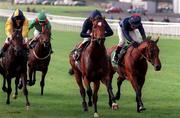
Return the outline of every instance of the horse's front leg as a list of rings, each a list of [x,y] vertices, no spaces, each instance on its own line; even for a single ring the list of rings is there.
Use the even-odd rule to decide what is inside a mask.
[[[26,107],[28,111],[30,104],[28,99],[28,95],[27,84],[27,76],[26,71],[22,73],[21,76],[22,81],[23,85],[23,92],[26,98]]]
[[[145,110],[145,109],[142,102],[141,97],[141,90],[142,86],[139,86],[138,81],[137,80],[141,78],[139,78],[135,75],[131,75],[130,74],[129,79],[136,93],[136,97],[137,107],[137,112],[139,113]]]
[[[45,83],[45,77],[47,72],[47,68],[45,71],[42,71],[42,75],[40,83],[41,89],[41,95],[43,95]],[[34,71],[34,73],[35,73],[35,72]]]
[[[32,67],[29,67],[28,70],[29,77],[28,84],[30,86],[34,85],[33,84],[32,79],[33,71]]]
[[[15,94],[13,94],[13,98],[16,99],[18,94],[18,87],[20,79],[20,77],[16,77],[15,80]]]
[[[122,83],[125,79],[122,77],[118,77],[117,80],[117,84],[118,90],[117,90],[115,99],[118,100],[120,99],[121,93],[121,87]]]
[[[12,91],[11,84],[11,78],[9,77],[5,78],[7,79],[7,86],[8,84],[7,93],[7,99],[6,104],[10,104],[10,95]]]
[[[89,85],[87,89],[87,94],[89,99],[88,104],[88,106],[92,106],[92,99],[91,101],[92,95],[92,90],[90,84]]]
[[[77,85],[78,84],[80,91],[81,96],[83,100],[82,104],[83,108],[84,111],[88,111],[88,108],[85,97],[86,97],[86,94],[85,89],[82,82],[82,74],[78,71],[74,71],[75,78],[76,80]]]
[[[7,77],[3,76],[3,83],[2,90],[5,92],[7,92],[8,88],[7,90],[6,83],[6,78]]]
[[[136,93],[136,98],[138,102],[137,103],[138,110],[136,111],[141,112],[147,109],[144,107],[141,97],[142,99],[142,88],[144,84],[145,80],[145,77],[141,77],[140,79],[140,76],[138,80],[137,80],[139,87],[139,91],[140,92]]]
[[[100,116],[99,115],[97,111],[97,104],[98,96],[98,92],[100,85],[100,81],[98,80],[94,82],[93,94],[93,98],[94,110],[94,116],[95,118]]]

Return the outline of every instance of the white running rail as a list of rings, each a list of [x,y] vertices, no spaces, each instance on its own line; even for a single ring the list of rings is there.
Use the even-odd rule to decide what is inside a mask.
[[[145,29],[146,33],[153,35],[157,35],[174,36],[180,36],[180,23],[173,23],[155,22],[151,22],[143,21],[143,25]],[[86,18],[76,17],[61,16],[55,15],[51,15],[49,14],[47,15],[49,19],[52,23],[53,24],[53,28],[64,31],[71,31],[80,32],[83,22],[85,19]],[[117,34],[118,20],[113,20],[107,19],[108,22],[113,30],[115,34]],[[13,11],[11,10],[0,9],[0,17],[6,18],[10,16],[11,15]],[[27,18],[31,20],[32,19],[36,17],[36,13],[34,13],[24,12]]]

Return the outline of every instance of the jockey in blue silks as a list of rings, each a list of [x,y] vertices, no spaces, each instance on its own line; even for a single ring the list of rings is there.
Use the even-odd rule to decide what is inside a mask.
[[[126,41],[127,43],[127,44],[131,44],[135,47],[137,47],[138,43],[139,43],[143,40],[146,39],[146,35],[142,24],[141,22],[141,18],[139,14],[133,14],[133,15],[124,19],[120,22],[119,21],[118,30],[119,42],[115,51],[115,54],[113,58],[113,62],[117,64],[118,64],[119,61],[121,61],[123,55],[126,51],[127,50]],[[142,37],[142,40],[137,38],[137,35],[135,31],[137,29],[138,29]]]
[[[86,45],[88,41],[89,42],[90,41],[92,33],[91,34],[93,23],[92,25],[92,20],[98,18],[103,18],[100,12],[101,11],[95,10],[94,10],[88,18],[84,21],[81,33],[80,32],[80,36],[84,39],[78,47],[77,46],[76,53],[74,54],[77,54],[76,58],[77,60],[80,56],[82,51]],[[112,30],[106,21],[105,22],[105,37],[111,36],[113,35],[113,31]]]

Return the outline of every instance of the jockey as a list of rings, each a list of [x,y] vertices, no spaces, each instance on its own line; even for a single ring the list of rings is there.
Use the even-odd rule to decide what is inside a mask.
[[[94,10],[88,18],[84,21],[81,33],[80,34],[81,37],[85,39],[81,42],[81,44],[77,47],[76,51],[78,52],[76,52],[77,56],[76,55],[76,60],[79,58],[82,51],[85,46],[86,46],[87,42],[89,42],[91,37],[91,33],[93,24],[92,23],[92,19],[98,18],[102,18],[102,16],[100,12],[101,11],[95,10]],[[113,35],[113,31],[112,30],[106,21],[105,22],[106,25],[105,30],[105,37],[111,36]]]
[[[36,19],[35,17],[34,21],[33,19],[29,26],[29,30],[30,30],[34,27],[35,27],[34,34],[34,38],[31,40],[29,46],[30,44],[30,48],[33,48],[34,47],[36,43],[35,44],[36,40],[36,37],[41,33],[43,33],[47,28],[51,33],[51,25],[48,19],[47,18],[45,13],[44,12],[40,12],[37,17]]]
[[[20,9],[16,9],[12,15],[13,16],[10,16],[7,20],[5,24],[5,32],[7,36],[7,37],[3,46],[0,52],[0,58],[3,57],[4,53],[8,48],[10,44],[10,42],[12,38],[13,29],[22,29],[22,35],[24,40],[23,41],[24,44],[26,45],[28,34],[29,31],[28,26],[29,22],[28,21],[25,17],[23,13]]]
[[[123,55],[126,51],[127,47],[125,45],[125,40],[127,40],[127,43],[130,44],[130,43],[135,47],[137,47],[138,43],[139,43],[143,40],[146,39],[146,35],[143,27],[141,22],[141,18],[139,14],[133,14],[133,15],[124,19],[120,22],[119,23],[118,29],[119,43],[117,46],[116,51],[115,49],[115,54],[113,58],[113,62],[117,64],[121,60]],[[135,29],[138,29],[142,37],[142,40],[140,40],[138,39],[136,34]]]

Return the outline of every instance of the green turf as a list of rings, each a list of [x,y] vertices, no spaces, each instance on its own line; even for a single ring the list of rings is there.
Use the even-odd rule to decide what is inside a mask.
[[[54,14],[57,15],[74,16],[81,17],[79,16],[83,17],[87,17],[89,13],[93,10],[97,9],[101,10],[101,8],[97,8],[96,6],[59,6],[43,5],[13,5],[13,7],[10,3],[4,2],[0,2],[0,8],[3,9],[1,8],[6,9],[14,9],[19,8],[25,11],[26,11],[27,7],[29,7],[31,9],[35,8],[37,12],[38,11],[39,11],[43,10],[47,12],[48,13]]]
[[[31,103],[30,111],[25,111],[25,99],[20,90],[19,94],[19,98],[16,100],[11,99],[11,105],[5,105],[6,98],[6,94],[1,91],[0,98],[0,118],[92,118],[93,114],[93,108],[89,108],[89,112],[83,112],[81,105],[81,99],[78,88],[75,81],[72,76],[68,75],[67,71],[70,67],[68,61],[68,55],[70,51],[73,47],[80,39],[79,34],[71,32],[62,32],[54,30],[52,43],[53,47],[55,53],[53,54],[46,80],[45,92],[44,96],[40,96],[40,92],[39,79],[40,75],[38,72],[38,76],[36,85],[32,87],[28,87],[29,93],[29,99]],[[160,51],[160,58],[162,62],[162,69],[159,73],[154,71],[150,63],[145,84],[143,90],[143,98],[144,104],[147,109],[145,112],[138,114],[136,111],[135,94],[129,82],[126,80],[122,86],[122,96],[120,101],[117,101],[121,109],[115,111],[111,110],[108,106],[108,99],[105,87],[102,84],[99,91],[98,110],[101,118],[178,118],[180,115],[179,108],[180,110],[180,80],[179,76],[180,68],[180,58],[179,54],[180,46],[180,41],[167,39],[168,40],[160,39],[159,43]],[[4,22],[0,22],[0,39],[1,45],[5,38],[4,31]],[[113,37],[106,40],[106,45],[111,46],[118,42],[117,37]],[[114,92],[116,89],[116,78],[114,78],[113,84]],[[0,77],[0,85],[2,85],[2,77]],[[12,84],[14,87],[14,80]]]

